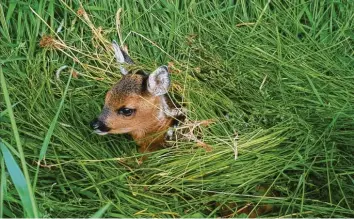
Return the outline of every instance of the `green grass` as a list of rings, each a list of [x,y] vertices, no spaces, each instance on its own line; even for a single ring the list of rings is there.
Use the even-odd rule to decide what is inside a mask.
[[[9,217],[39,216],[48,217],[195,217],[239,216],[237,211],[246,204],[257,206],[270,204],[275,208],[261,217],[354,217],[354,4],[350,1],[304,1],[231,0],[227,1],[98,1],[94,3],[82,2],[90,20],[77,14],[81,2],[52,1],[4,1],[0,2],[0,63],[2,71],[0,95],[0,143],[4,153],[0,153],[1,183],[0,216]],[[138,65],[150,71],[162,64],[174,63],[172,95],[179,95],[189,110],[188,116],[191,120],[216,119],[214,124],[202,130],[202,140],[213,148],[210,153],[190,142],[178,142],[176,146],[155,152],[140,166],[136,161],[142,156],[137,151],[134,142],[122,135],[99,136],[92,133],[87,123],[99,113],[103,104],[105,92],[121,77],[109,45],[112,39],[122,40],[129,48],[129,52]],[[50,36],[59,44],[39,47],[42,36]],[[116,14],[119,8],[123,9],[120,19],[122,39],[118,37]],[[70,67],[60,72],[59,81],[54,74],[63,65]],[[13,177],[13,168],[22,172],[23,177]],[[78,78],[71,77],[72,67],[79,73]],[[25,185],[19,194],[18,184]],[[18,163],[6,162],[12,158]],[[236,131],[240,139],[234,140]],[[235,160],[235,145],[238,153]],[[62,23],[63,29],[57,33]]]

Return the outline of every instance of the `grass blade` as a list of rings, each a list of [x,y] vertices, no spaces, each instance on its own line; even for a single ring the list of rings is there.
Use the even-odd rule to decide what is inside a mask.
[[[51,123],[44,140],[40,151],[39,160],[37,164],[37,167],[33,184],[33,188],[34,190],[37,182],[40,164],[40,163],[44,158],[50,142],[50,140],[53,134],[55,126],[56,126],[57,122],[59,116],[64,103],[65,99],[69,86],[72,76],[70,73],[68,81],[65,88],[64,93],[61,100],[59,107],[54,118]]]
[[[0,192],[0,207],[1,205],[0,212],[0,218],[3,218],[3,205],[4,197],[6,194],[6,183],[5,166],[4,160],[1,156],[0,158],[1,164],[1,171]],[[0,143],[2,144],[1,141]]]
[[[0,148],[8,171],[14,185],[19,195],[24,209],[26,213],[25,217],[29,217],[33,218],[35,214],[34,210],[36,210],[32,208],[32,203],[31,196],[33,196],[32,191],[28,190],[28,188],[29,188],[24,175],[14,158],[10,152],[5,145],[1,141],[0,144]],[[4,176],[3,172],[4,170],[2,167],[1,179],[2,177],[1,187],[2,191],[1,200],[1,207],[2,205],[4,193],[3,187],[5,183],[4,182]],[[2,217],[2,213],[1,211],[1,215]]]
[[[29,176],[26,164],[25,156],[23,150],[22,145],[19,134],[14,115],[12,108],[12,106],[7,88],[4,75],[2,69],[1,65],[0,67],[0,83],[8,112],[9,118],[10,116],[11,125],[16,142],[17,148],[20,155],[21,164],[25,180],[26,181],[27,193],[29,195],[30,201],[31,206],[33,214],[32,217],[38,217],[38,213],[34,195],[30,185],[31,185]]]
[[[92,218],[101,218],[111,205],[111,203],[108,203],[100,209],[94,214],[90,217]]]
[[[42,160],[43,159],[45,155],[52,135],[56,124],[62,108],[64,103],[67,92],[72,76],[72,74],[70,74],[65,90],[59,106],[59,107],[55,116],[51,123],[46,135],[43,143],[41,149],[40,153],[39,160]]]
[[[310,85],[313,90],[313,91],[321,104],[324,106],[324,103],[318,91],[312,81],[308,75],[306,75],[306,79],[307,78]]]
[[[0,3],[0,22],[2,25],[2,27],[4,35],[8,41],[8,42],[12,42],[11,41],[8,28],[4,14],[4,11],[2,6]]]

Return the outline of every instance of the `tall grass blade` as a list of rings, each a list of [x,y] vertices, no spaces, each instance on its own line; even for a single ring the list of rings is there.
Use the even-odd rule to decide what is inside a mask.
[[[72,76],[72,74],[70,74],[68,81],[65,88],[64,93],[62,97],[61,101],[55,116],[52,121],[46,135],[42,145],[40,153],[39,160],[43,160],[44,158],[50,142],[50,138],[52,137],[54,129],[57,123],[57,121],[64,103]]]
[[[30,201],[29,204],[31,204],[31,212],[33,213],[32,217],[38,217],[38,213],[35,198],[32,190],[29,176],[26,164],[25,155],[23,151],[22,145],[19,134],[14,115],[12,108],[12,106],[9,95],[4,75],[2,70],[2,66],[0,64],[0,83],[4,97],[8,114],[10,118],[12,130],[16,141],[17,149],[20,155],[21,164],[25,180],[26,189],[26,193],[29,197]]]
[[[40,164],[40,163],[44,158],[48,148],[49,143],[54,131],[58,119],[65,100],[72,76],[70,73],[68,81],[65,88],[64,93],[55,116],[54,117],[47,132],[45,137],[41,148],[38,162],[33,184],[33,188],[35,191],[35,189],[37,182]]]
[[[32,191],[28,190],[29,186],[26,181],[25,177],[23,173],[10,152],[5,145],[1,142],[1,138],[0,140],[0,148],[8,171],[14,185],[19,195],[24,209],[26,213],[25,216],[28,217],[32,218],[36,215],[31,198],[32,195],[33,197]],[[3,182],[1,183],[1,187],[2,191],[4,189],[3,187],[5,183]],[[4,179],[4,175],[2,172],[2,177],[1,175],[2,180]],[[3,199],[3,195],[6,193],[1,194],[1,199]]]

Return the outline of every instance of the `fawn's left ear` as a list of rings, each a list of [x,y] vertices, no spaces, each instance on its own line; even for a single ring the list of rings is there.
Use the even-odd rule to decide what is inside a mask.
[[[117,61],[120,66],[121,73],[124,75],[128,74],[128,70],[122,66],[124,65],[122,64],[134,64],[134,63],[131,58],[130,58],[126,52],[120,48],[115,40],[113,40],[112,45],[112,46],[114,50],[115,56]]]
[[[150,74],[148,79],[147,82],[147,86],[148,90],[151,94],[155,96],[159,96],[167,93],[170,83],[169,75],[167,66],[161,66],[152,73]]]

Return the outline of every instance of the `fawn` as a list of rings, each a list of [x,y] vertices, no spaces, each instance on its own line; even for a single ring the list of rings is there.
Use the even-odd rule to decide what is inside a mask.
[[[182,108],[176,106],[167,94],[170,83],[168,68],[165,65],[160,67],[150,74],[148,74],[141,70],[134,71],[126,69],[124,65],[133,65],[134,63],[127,53],[119,47],[114,40],[112,44],[116,59],[119,65],[122,76],[121,80],[117,83],[107,92],[103,109],[100,115],[91,122],[91,126],[97,134],[101,135],[112,134],[121,134],[126,133],[130,134],[138,145],[141,153],[154,151],[163,147],[166,143],[166,139],[171,138],[170,128],[185,119]],[[238,214],[245,213],[251,217],[255,217],[264,213],[271,211],[273,207],[269,205],[263,206],[253,209],[253,205],[246,205],[237,211]],[[223,204],[220,209],[220,215],[225,216],[234,215],[233,209],[237,208],[237,203],[230,203],[228,204]],[[203,145],[194,135],[189,135],[187,138]],[[208,125],[211,121],[206,121],[196,122],[196,127],[200,125]],[[211,203],[217,207],[221,205],[219,202]]]
[[[129,71],[124,66],[135,64],[125,51],[120,48],[114,40],[112,44],[116,60],[120,66],[120,70],[123,76],[120,81],[113,86],[106,94],[104,107],[100,115],[91,122],[91,126],[97,134],[102,135],[109,134],[119,134],[126,133],[130,134],[139,147],[139,152],[143,153],[153,151],[158,149],[165,145],[165,140],[171,132],[167,130],[176,123],[178,118],[182,118],[182,112],[171,100],[167,95],[170,82],[169,74],[167,66],[162,66],[158,68],[150,74],[148,74],[141,70],[133,71]]]

